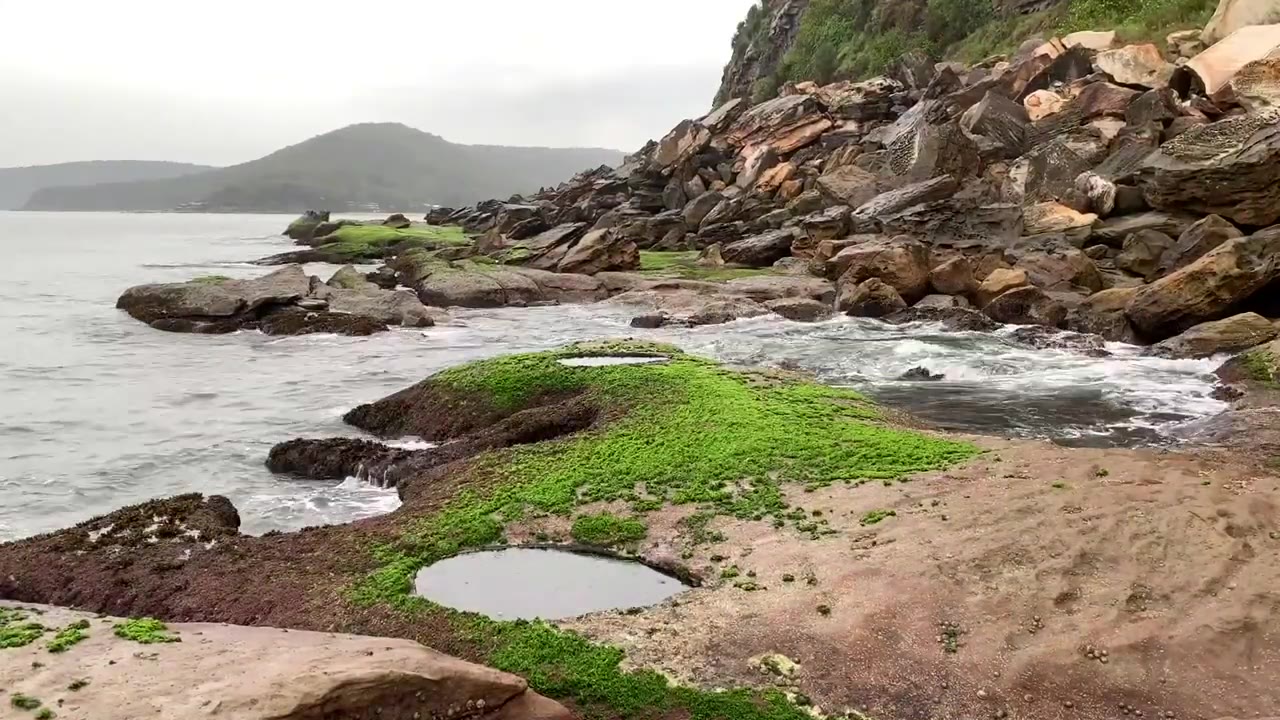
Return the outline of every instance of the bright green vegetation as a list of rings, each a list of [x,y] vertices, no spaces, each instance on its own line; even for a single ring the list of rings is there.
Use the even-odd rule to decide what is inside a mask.
[[[773,77],[761,80],[755,89],[756,101],[773,97],[783,82],[809,80],[823,83],[845,78],[858,79],[882,73],[901,55],[915,50],[934,60],[953,59],[973,63],[995,54],[1009,54],[1029,37],[1061,35],[1080,30],[1116,30],[1121,40],[1163,43],[1166,34],[1177,30],[1202,27],[1214,11],[1218,0],[1066,0],[1051,10],[1025,15],[998,13],[990,0],[812,0],[802,19],[794,44]],[[761,42],[767,19],[741,25],[735,43]]]
[[[384,257],[392,248],[405,244],[431,249],[469,244],[470,240],[459,227],[418,226],[400,229],[377,225],[344,225],[323,239],[325,243],[318,249],[353,261],[379,259]]]
[[[143,644],[154,644],[180,642],[180,638],[168,632],[167,626],[161,621],[151,618],[139,618],[126,620],[114,626],[114,634],[118,637]]]
[[[1275,355],[1266,348],[1259,348],[1246,353],[1240,356],[1241,365],[1247,377],[1254,381],[1273,387],[1280,383],[1280,366]]]
[[[39,707],[43,703],[39,699],[20,693],[16,693],[10,698],[10,703],[12,707],[22,710],[33,710]]]
[[[864,526],[869,526],[878,524],[884,520],[891,517],[896,517],[896,511],[890,510],[877,509],[868,512],[860,519],[860,524]]]
[[[720,577],[723,579],[731,579],[739,577],[741,573],[740,569],[735,564],[721,571]]]
[[[571,535],[576,541],[586,544],[607,547],[622,545],[643,540],[647,534],[647,526],[641,519],[625,518],[605,513],[597,515],[584,515],[577,518],[572,526]]]
[[[189,282],[198,284],[211,285],[217,285],[232,279],[230,277],[222,275],[207,275],[194,278]]]
[[[976,455],[976,447],[888,426],[877,408],[856,392],[799,381],[790,376],[734,372],[662,344],[624,342],[584,344],[547,352],[509,356],[449,369],[435,376],[434,382],[513,412],[529,406],[537,397],[578,392],[603,410],[608,418],[592,429],[549,442],[490,451],[471,461],[471,472],[498,479],[482,491],[464,491],[436,514],[421,519],[396,542],[374,549],[380,568],[351,588],[350,599],[361,606],[384,603],[405,612],[450,612],[410,595],[414,574],[422,567],[466,548],[501,542],[504,525],[533,513],[568,515],[578,506],[593,502],[629,501],[637,512],[668,504],[698,506],[698,512],[683,522],[696,543],[724,539],[706,528],[713,516],[725,515],[747,520],[791,517],[782,486],[793,483],[816,487],[875,478],[893,478],[954,463]],[[572,701],[590,717],[653,718],[673,710],[695,719],[779,720],[808,717],[777,693],[707,692],[672,686],[658,674],[620,670],[621,652],[539,623],[503,623],[450,614],[457,624],[493,652],[484,660],[493,666],[525,676],[538,692]],[[567,367],[557,361],[568,357],[621,354],[669,357],[664,364]],[[592,521],[613,531],[620,523]]]
[[[46,628],[39,623],[26,621],[29,617],[26,612],[16,609],[12,610],[0,608],[0,649],[8,649],[26,646],[33,642],[45,633]]]
[[[58,631],[54,638],[46,645],[50,653],[62,653],[89,637],[85,631],[89,629],[90,624],[88,620],[80,620]]]
[[[775,274],[768,268],[714,267],[704,267],[697,264],[698,251],[640,251],[640,265],[639,272],[659,277],[715,281],[721,281],[739,278]]]
[[[90,684],[90,680],[81,678],[73,681],[67,687],[68,691],[76,692],[86,687]]]

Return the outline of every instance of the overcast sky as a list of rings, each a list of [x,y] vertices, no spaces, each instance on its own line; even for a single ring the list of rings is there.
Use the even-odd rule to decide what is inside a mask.
[[[609,147],[630,152],[681,120],[709,110],[736,26],[754,0],[389,0],[285,2],[281,0],[220,0],[196,5],[170,0],[0,0],[4,37],[0,44],[0,167],[95,159],[170,160],[222,165],[244,161],[356,121],[398,121],[464,143]]]

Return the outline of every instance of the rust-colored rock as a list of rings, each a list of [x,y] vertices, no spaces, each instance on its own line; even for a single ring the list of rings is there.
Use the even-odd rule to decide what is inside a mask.
[[[944,295],[968,296],[973,294],[977,291],[978,285],[975,279],[972,264],[965,256],[958,256],[939,265],[930,271],[930,283],[933,289]]]
[[[1019,269],[997,268],[988,275],[979,285],[976,298],[978,307],[983,307],[997,297],[1010,290],[1028,285],[1029,281],[1026,271]]]
[[[1200,358],[1222,353],[1239,352],[1270,341],[1280,334],[1280,330],[1267,319],[1255,313],[1243,313],[1220,320],[1203,323],[1192,327],[1179,335],[1167,339],[1151,347],[1148,351],[1152,355],[1175,358]]]
[[[1034,286],[1024,286],[1007,291],[986,304],[982,311],[990,318],[1003,324],[1034,325],[1041,325],[1049,327],[1059,327],[1064,323],[1068,311],[1066,307],[1043,290]]]
[[[907,308],[907,304],[895,289],[878,278],[870,278],[857,284],[843,287],[837,301],[837,309],[850,315],[861,317],[881,318]]]
[[[870,278],[877,278],[895,289],[908,304],[918,300],[928,293],[930,273],[927,248],[920,242],[904,236],[871,241],[851,246],[841,251],[828,262],[840,273],[838,285],[842,293]]]

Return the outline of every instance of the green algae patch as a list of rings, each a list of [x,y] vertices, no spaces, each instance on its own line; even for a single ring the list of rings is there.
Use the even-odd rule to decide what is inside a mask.
[[[752,268],[725,266],[715,267],[705,267],[697,264],[698,251],[640,251],[640,273],[657,277],[714,281],[721,281],[739,278],[777,274],[768,268]]]
[[[351,261],[382,259],[394,248],[405,246],[430,249],[466,245],[471,242],[460,227],[416,226],[400,229],[377,225],[344,225],[322,239],[318,249],[331,255],[346,258]]]
[[[512,413],[536,407],[548,398],[574,397],[599,409],[600,419],[589,429],[554,440],[486,452],[469,460],[467,473],[490,480],[463,491],[436,513],[412,522],[399,540],[373,548],[378,568],[351,588],[348,597],[358,606],[385,604],[404,613],[442,615],[480,647],[484,663],[526,677],[537,692],[572,703],[590,717],[797,720],[811,716],[779,692],[746,690],[706,691],[673,685],[656,672],[621,670],[622,652],[543,623],[501,622],[449,611],[410,594],[418,569],[468,548],[503,542],[505,525],[531,514],[571,515],[578,506],[599,502],[628,502],[637,513],[669,505],[695,505],[696,514],[684,522],[690,544],[723,540],[706,526],[716,516],[797,524],[815,522],[791,508],[784,496],[785,485],[818,487],[942,468],[978,454],[974,446],[892,426],[877,407],[854,391],[820,385],[787,373],[741,373],[661,344],[622,341],[575,345],[547,352],[514,355],[465,365],[438,373],[430,383]],[[644,522],[610,515],[585,515],[574,520],[575,539],[600,542],[642,537]],[[639,365],[565,366],[564,358],[619,356],[663,356],[668,362]]]
[[[42,701],[37,698],[20,693],[15,693],[10,700],[10,705],[16,709],[25,710],[34,710],[42,705]]]
[[[625,518],[606,513],[597,515],[584,515],[576,518],[571,529],[571,536],[580,543],[604,547],[612,547],[640,541],[647,537],[647,526],[643,521],[633,518]]]
[[[36,622],[28,622],[28,614],[21,610],[0,608],[0,649],[9,649],[23,647],[30,644],[39,638],[46,632],[46,628],[41,624]]]
[[[1243,354],[1240,358],[1241,367],[1245,375],[1252,380],[1273,387],[1280,383],[1280,366],[1275,355],[1265,348],[1259,348]]]
[[[180,638],[170,633],[168,627],[161,621],[151,618],[138,618],[136,619],[129,619],[115,625],[113,632],[118,637],[143,644],[155,644],[181,642]]]
[[[868,512],[860,519],[860,524],[864,526],[869,526],[876,525],[887,519],[897,515],[896,511],[892,510],[877,509]]]
[[[60,653],[65,652],[89,637],[87,631],[90,626],[89,621],[82,619],[58,631],[54,638],[46,645],[50,653]]]
[[[207,285],[219,285],[232,279],[230,277],[223,275],[207,275],[197,277],[191,280],[192,283]]]

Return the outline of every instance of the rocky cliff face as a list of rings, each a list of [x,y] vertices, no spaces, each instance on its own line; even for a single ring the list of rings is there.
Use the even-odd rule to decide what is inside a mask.
[[[768,81],[776,72],[783,58],[794,42],[800,26],[801,17],[809,4],[809,0],[763,0],[762,4],[753,6],[735,34],[731,59],[725,68],[720,88],[715,99],[716,106],[732,98],[750,98],[759,83]]]

